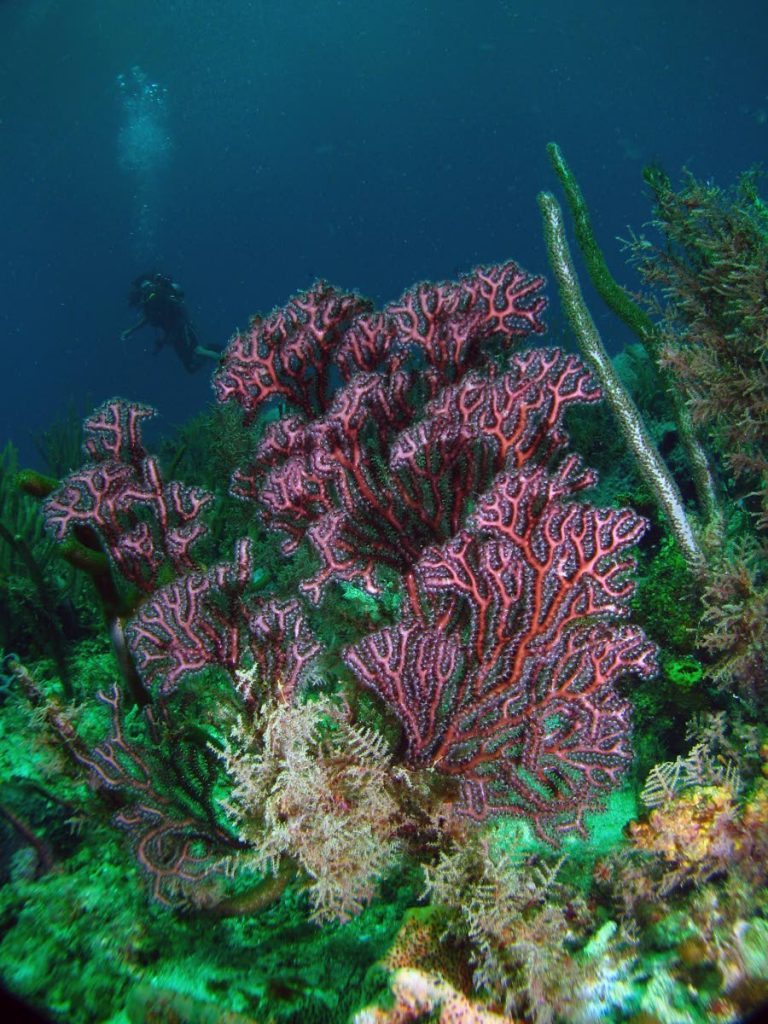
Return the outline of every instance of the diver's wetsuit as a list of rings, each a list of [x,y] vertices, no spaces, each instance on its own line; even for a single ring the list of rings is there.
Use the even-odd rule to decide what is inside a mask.
[[[199,339],[183,304],[183,292],[179,285],[163,274],[141,276],[134,281],[129,300],[131,304],[141,308],[142,316],[138,323],[123,333],[123,339],[147,324],[160,328],[163,334],[156,339],[156,351],[169,344],[173,347],[186,370],[191,373],[195,372],[205,364],[205,357],[198,351],[201,347]]]

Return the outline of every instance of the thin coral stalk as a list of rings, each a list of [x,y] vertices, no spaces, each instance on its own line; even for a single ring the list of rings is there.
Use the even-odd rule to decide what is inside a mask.
[[[637,462],[639,472],[666,516],[672,531],[690,567],[698,572],[706,561],[700,544],[685,510],[681,494],[668,468],[658,453],[636,405],[624,387],[610,360],[597,328],[584,301],[566,237],[562,211],[556,199],[551,193],[541,192],[538,199],[544,222],[545,237],[549,258],[558,283],[561,299],[567,318],[575,333],[585,360],[600,382],[606,399],[616,418],[626,442]]]

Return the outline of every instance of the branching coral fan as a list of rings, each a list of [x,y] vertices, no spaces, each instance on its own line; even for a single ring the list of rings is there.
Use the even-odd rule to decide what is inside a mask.
[[[202,669],[223,668],[241,701],[240,747],[248,748],[248,732],[262,748],[249,756],[254,777],[276,753],[266,751],[300,702],[303,683],[322,646],[310,629],[304,598],[317,605],[336,581],[351,582],[373,596],[382,590],[382,570],[397,576],[404,600],[398,622],[351,644],[342,655],[361,686],[375,693],[402,724],[402,743],[392,762],[400,773],[420,771],[436,798],[477,819],[499,811],[526,817],[550,843],[560,829],[582,828],[582,814],[616,783],[630,761],[629,705],[615,687],[621,676],[654,673],[654,649],[638,628],[613,622],[627,614],[633,562],[626,552],[642,535],[646,523],[631,510],[601,509],[573,499],[596,479],[568,449],[562,418],[570,404],[597,402],[600,392],[578,359],[553,348],[509,354],[517,339],[542,331],[542,282],[509,263],[477,269],[453,283],[418,286],[378,313],[356,295],[341,293],[321,282],[232,339],[213,382],[220,401],[237,401],[251,423],[268,401],[291,406],[265,429],[250,464],[233,474],[232,493],[255,503],[258,517],[283,535],[287,555],[308,540],[320,566],[288,601],[253,592],[254,547],[247,537],[237,542],[234,561],[205,567],[197,562],[210,495],[163,478],[157,462],[143,447],[139,427],[151,410],[115,399],[103,405],[85,424],[87,466],[67,478],[45,503],[46,522],[60,542],[85,526],[97,532],[118,573],[144,595],[124,631],[144,685],[147,720],[170,722],[191,678]],[[330,772],[334,744],[310,730],[302,747],[318,764],[296,764],[299,748],[284,749],[275,784],[247,821],[243,754],[229,750],[224,759],[236,781],[237,840],[210,802],[215,783],[188,777],[182,818],[121,729],[118,699],[103,696],[113,709],[113,735],[84,760],[102,783],[122,791],[135,812],[120,815],[159,894],[168,894],[167,875],[206,875],[217,863],[259,842],[289,855],[312,877],[318,914],[353,912],[370,891],[367,874],[342,897],[334,896],[334,858],[324,856],[326,879],[290,819],[282,771],[303,782],[309,836],[352,833],[383,844],[378,870],[388,861],[386,832],[374,818],[396,819],[382,787],[378,805],[361,781],[367,755],[349,733],[358,785]],[[336,797],[319,799],[325,785]]]

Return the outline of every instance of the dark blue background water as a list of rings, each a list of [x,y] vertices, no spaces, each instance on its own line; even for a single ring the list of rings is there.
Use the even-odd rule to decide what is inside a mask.
[[[656,159],[676,177],[683,166],[725,185],[765,155],[768,132],[768,4],[761,2],[510,0],[250,0],[0,0],[0,334],[2,381],[0,443],[13,438],[26,462],[39,463],[29,436],[50,424],[73,398],[79,406],[117,394],[155,404],[167,428],[210,402],[209,373],[187,375],[170,349],[154,355],[151,329],[121,343],[119,333],[135,319],[125,300],[130,280],[151,262],[177,278],[205,341],[220,344],[256,310],[267,310],[318,276],[386,301],[420,278],[445,278],[478,263],[513,257],[535,273],[547,270],[535,193],[555,185],[543,147],[550,138],[560,142],[591,203],[598,235],[617,271],[623,268],[617,236],[640,227],[650,212],[640,176],[643,163]],[[116,79],[137,66],[166,93],[161,103],[130,106]],[[611,319],[595,309],[609,347],[621,343]]]

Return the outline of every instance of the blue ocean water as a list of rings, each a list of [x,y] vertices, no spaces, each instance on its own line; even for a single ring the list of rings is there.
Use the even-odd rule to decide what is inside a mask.
[[[0,5],[0,343],[3,390],[0,437],[19,446],[22,464],[40,462],[31,439],[73,404],[78,411],[117,393],[159,407],[166,430],[211,400],[208,371],[187,374],[170,348],[155,355],[151,329],[122,342],[119,335],[135,318],[125,299],[132,278],[152,267],[180,281],[202,340],[217,347],[256,310],[267,310],[319,276],[385,302],[419,279],[447,278],[477,263],[512,257],[534,273],[547,272],[535,193],[555,184],[544,149],[548,140],[558,140],[590,200],[598,236],[619,276],[626,273],[616,237],[641,228],[650,210],[640,174],[645,163],[658,160],[676,180],[682,167],[724,185],[764,156],[768,134],[768,79],[765,60],[768,8],[765,4],[650,0],[640,3],[492,0],[430,2],[358,0],[179,0],[5,0]],[[607,316],[599,321],[614,352],[623,338]]]

